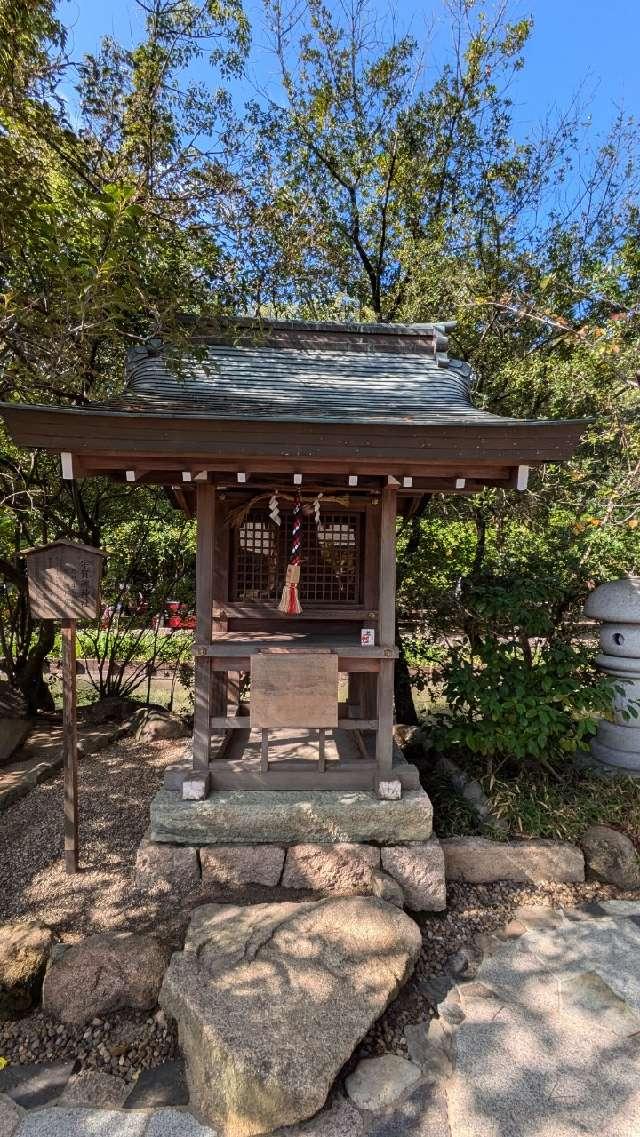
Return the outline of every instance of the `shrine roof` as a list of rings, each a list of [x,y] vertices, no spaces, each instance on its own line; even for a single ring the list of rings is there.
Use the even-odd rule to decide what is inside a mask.
[[[493,436],[488,452],[504,451],[518,460],[519,450],[533,460],[554,460],[569,456],[586,424],[584,420],[525,420],[499,416],[472,404],[473,373],[469,365],[448,355],[449,322],[416,324],[353,324],[239,319],[206,323],[193,321],[180,349],[156,341],[131,348],[127,355],[125,388],[116,397],[79,406],[51,407],[2,404],[0,409],[16,442],[62,449],[87,448],[88,442],[78,443],[82,420],[97,440],[109,429],[114,441],[140,431],[131,424],[146,422],[161,450],[184,422],[182,446],[189,446],[189,421],[202,432],[207,424],[241,424],[275,431],[275,424],[298,424],[307,429],[338,429],[340,424],[375,430],[476,428]],[[474,441],[474,453],[478,455],[481,441]],[[523,431],[537,438],[529,438],[524,446]],[[544,429],[554,437],[541,439]]]

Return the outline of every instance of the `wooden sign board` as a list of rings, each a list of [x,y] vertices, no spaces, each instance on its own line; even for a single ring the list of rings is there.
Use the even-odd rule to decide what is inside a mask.
[[[292,727],[319,728],[335,728],[338,724],[338,657],[334,654],[304,654],[296,652],[291,654],[258,654],[251,657],[250,727],[265,729],[276,729]]]
[[[105,553],[92,547],[64,541],[61,541],[26,552],[29,598],[32,615],[39,619],[93,619],[100,613],[100,584]]]

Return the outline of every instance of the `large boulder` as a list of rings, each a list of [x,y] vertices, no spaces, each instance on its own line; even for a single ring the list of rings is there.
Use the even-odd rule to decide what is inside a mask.
[[[63,1022],[78,1025],[120,1009],[132,1008],[145,1010],[155,1007],[170,952],[156,937],[146,934],[122,933],[106,933],[91,936],[78,944],[56,946],[43,985],[43,1010]]]
[[[0,926],[0,1020],[13,1019],[28,1011],[39,1002],[47,963],[56,938],[52,930],[45,925],[35,922],[11,923]]]
[[[27,714],[27,704],[23,695],[6,680],[0,680],[0,716],[24,719]]]
[[[145,742],[151,742],[184,738],[189,732],[188,728],[180,717],[166,710],[143,707],[133,716],[132,723],[135,734],[136,741]]]
[[[116,696],[108,696],[92,704],[88,704],[78,710],[78,721],[90,725],[103,725],[107,723],[119,724],[124,722],[134,714],[140,710],[140,702],[131,698]]]
[[[581,843],[584,855],[588,879],[593,879],[613,884],[622,889],[640,889],[640,862],[633,842],[623,833],[602,825],[593,825],[584,833]]]
[[[28,719],[5,717],[0,716],[0,766],[8,763],[10,759],[22,744],[32,728],[32,724]]]
[[[378,1018],[412,972],[422,944],[418,926],[402,912],[376,897],[354,897],[313,902],[260,904],[255,906],[205,905],[194,912],[183,953],[174,954],[160,993],[160,1005],[178,1021],[181,1046],[187,1060],[191,1104],[222,1137],[250,1137],[295,1123],[316,1113],[323,1105],[335,1077],[371,1024]]]

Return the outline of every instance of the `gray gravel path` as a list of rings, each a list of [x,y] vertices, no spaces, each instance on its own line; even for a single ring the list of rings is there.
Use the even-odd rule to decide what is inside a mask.
[[[148,826],[149,802],[161,784],[165,767],[180,758],[184,742],[165,742],[137,744],[127,738],[79,762],[80,871],[75,877],[65,874],[63,859],[63,795],[61,775],[36,787],[29,795],[3,812],[0,828],[0,921],[25,917],[42,920],[67,939],[80,938],[83,934],[112,929],[138,928],[165,923],[161,905],[132,894],[132,869],[137,847]]]

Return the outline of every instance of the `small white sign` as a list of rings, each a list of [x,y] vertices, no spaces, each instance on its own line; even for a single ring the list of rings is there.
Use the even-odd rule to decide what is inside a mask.
[[[371,628],[361,628],[361,646],[375,646],[375,630]]]

